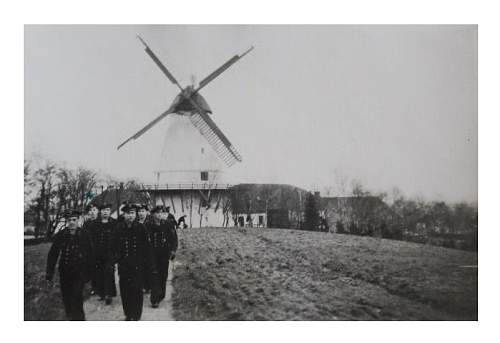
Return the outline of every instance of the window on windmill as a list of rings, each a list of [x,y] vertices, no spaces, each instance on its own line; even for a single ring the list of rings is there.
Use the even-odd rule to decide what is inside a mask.
[[[208,181],[208,171],[201,171],[201,181]]]

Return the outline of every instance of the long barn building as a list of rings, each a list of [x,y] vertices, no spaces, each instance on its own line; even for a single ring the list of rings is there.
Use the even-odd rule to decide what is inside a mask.
[[[121,214],[120,209],[123,202],[142,203],[147,203],[151,206],[160,205],[169,206],[172,214],[177,218],[184,216],[186,225],[191,228],[208,227],[272,227],[299,228],[302,222],[303,203],[307,191],[300,188],[284,184],[211,184],[207,182],[197,183],[140,184],[138,184],[132,189],[109,188],[92,201],[97,204],[107,202],[113,205],[112,210],[114,218]]]

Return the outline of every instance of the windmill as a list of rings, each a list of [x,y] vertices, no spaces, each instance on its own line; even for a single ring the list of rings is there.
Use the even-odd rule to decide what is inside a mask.
[[[208,104],[199,92],[203,88],[216,78],[236,62],[251,51],[254,47],[251,47],[241,55],[236,55],[231,58],[225,63],[202,80],[196,88],[192,85],[183,88],[175,78],[154,53],[139,35],[138,38],[144,46],[146,52],[170,81],[180,89],[180,93],[175,98],[170,107],[140,130],[117,147],[119,149],[131,140],[136,140],[159,122],[170,114],[175,114],[183,116],[188,116],[191,123],[208,142],[215,152],[224,162],[229,167],[242,160],[241,156],[228,139],[209,116],[212,112]]]

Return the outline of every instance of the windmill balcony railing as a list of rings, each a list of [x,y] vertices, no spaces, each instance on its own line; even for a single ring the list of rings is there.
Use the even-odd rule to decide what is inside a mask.
[[[233,186],[230,184],[220,184],[198,183],[169,183],[165,184],[142,184],[142,191],[167,190],[226,190],[231,188]]]

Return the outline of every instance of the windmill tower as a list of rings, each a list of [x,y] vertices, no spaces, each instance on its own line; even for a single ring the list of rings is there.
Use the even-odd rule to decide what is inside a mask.
[[[205,139],[192,124],[188,117],[184,116],[172,116],[166,119],[166,125],[164,141],[162,146],[161,157],[158,162],[156,170],[154,171],[155,175],[156,184],[173,183],[183,184],[194,183],[224,183],[223,172],[226,166]]]
[[[144,190],[149,192],[156,203],[169,206],[176,217],[185,216],[189,227],[227,225],[228,215],[227,210],[228,190],[230,186],[224,183],[221,177],[223,165],[230,167],[243,159],[225,135],[217,126],[210,116],[212,112],[208,104],[199,92],[203,88],[216,78],[232,65],[252,50],[253,46],[241,55],[235,55],[225,63],[202,80],[196,88],[192,85],[183,88],[171,73],[162,63],[141,37],[137,36],[145,48],[146,52],[170,81],[179,88],[180,92],[176,97],[169,108],[117,147],[119,149],[131,140],[136,140],[163,119],[167,117],[169,121],[165,136],[164,146],[160,161],[169,161],[156,171],[156,184],[147,186]]]

